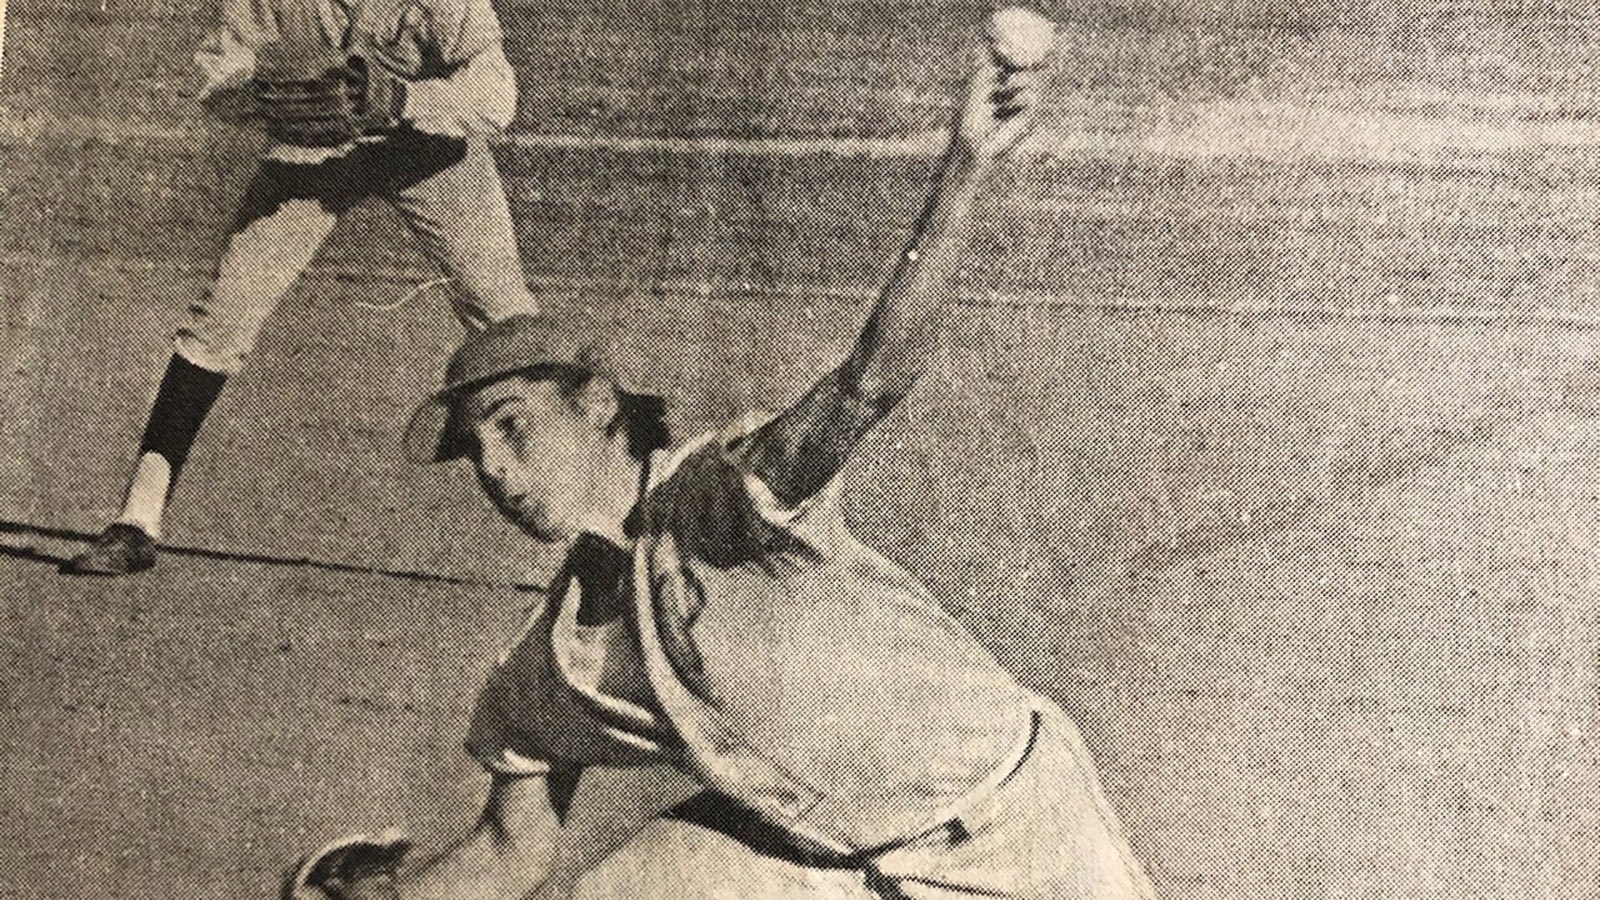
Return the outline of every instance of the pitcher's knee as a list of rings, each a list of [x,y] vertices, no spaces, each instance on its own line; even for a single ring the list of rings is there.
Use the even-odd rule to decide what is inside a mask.
[[[775,893],[761,890],[759,880],[747,877],[760,868],[759,861],[743,847],[727,837],[695,826],[658,820],[646,826],[627,843],[580,877],[573,892],[574,900],[613,900],[620,897],[668,900],[741,900]]]

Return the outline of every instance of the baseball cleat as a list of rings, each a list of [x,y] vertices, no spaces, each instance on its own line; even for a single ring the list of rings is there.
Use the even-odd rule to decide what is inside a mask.
[[[155,540],[137,526],[123,523],[114,523],[105,528],[89,549],[62,564],[61,570],[64,574],[79,575],[118,576],[144,571],[154,566],[157,559]]]

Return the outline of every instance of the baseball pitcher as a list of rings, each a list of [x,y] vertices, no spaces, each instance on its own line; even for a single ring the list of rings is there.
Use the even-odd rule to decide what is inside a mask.
[[[145,429],[121,514],[87,551],[64,565],[67,573],[119,575],[152,567],[168,496],[205,418],[229,375],[242,369],[265,319],[298,278],[346,210],[370,197],[384,200],[400,214],[423,249],[453,279],[454,312],[469,329],[538,309],[523,277],[504,191],[484,137],[510,125],[516,102],[514,76],[502,49],[500,26],[489,0],[224,0],[223,25],[195,55],[205,81],[199,95],[211,111],[226,118],[244,117],[263,127],[272,140],[244,194],[213,285],[206,295],[188,304]]]
[[[837,475],[861,440],[913,388],[938,335],[972,206],[984,175],[1026,130],[1035,108],[1035,73],[1006,70],[982,54],[929,199],[910,243],[847,358],[783,412],[741,423],[669,451],[661,400],[624,376],[628,365],[565,324],[517,316],[468,337],[449,363],[444,388],[419,409],[407,431],[412,455],[429,460],[469,459],[490,501],[532,538],[568,547],[548,600],[494,670],[478,701],[466,745],[493,777],[478,826],[453,846],[413,868],[399,865],[408,845],[397,832],[341,839],[313,854],[290,875],[287,897],[346,899],[522,898],[547,878],[580,773],[589,767],[668,763],[690,774],[704,790],[645,828],[579,880],[576,895],[587,900],[626,898],[1075,898],[1153,900],[1154,890],[1105,797],[1079,730],[1055,704],[1019,685],[912,575],[855,539],[840,513]]]

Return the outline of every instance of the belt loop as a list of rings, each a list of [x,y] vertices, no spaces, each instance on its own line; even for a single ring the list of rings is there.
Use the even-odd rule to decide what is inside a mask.
[[[948,838],[952,846],[959,845],[971,840],[972,835],[960,818],[952,818],[944,825],[948,833]]]

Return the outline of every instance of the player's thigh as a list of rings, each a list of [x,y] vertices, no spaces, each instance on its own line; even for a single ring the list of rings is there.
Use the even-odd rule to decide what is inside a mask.
[[[218,270],[227,283],[218,285],[218,292],[249,301],[269,292],[255,285],[291,284],[334,229],[339,215],[350,201],[330,183],[349,167],[332,162],[320,166],[297,166],[263,163],[249,184],[239,206]]]
[[[813,868],[759,854],[733,838],[712,829],[674,819],[659,819],[646,826],[633,839],[580,878],[573,893],[574,900],[614,900],[618,898],[676,900],[874,900],[859,872],[853,870]]]
[[[457,283],[456,311],[465,324],[479,326],[516,314],[537,312],[537,303],[527,288],[513,232],[512,219],[502,181],[490,150],[481,139],[467,140],[458,160],[420,179],[397,182],[388,197],[416,237],[424,252],[436,261]]]
[[[209,292],[189,304],[177,335],[178,350],[198,364],[217,371],[235,371],[253,346],[261,326],[325,242],[337,222],[337,203],[316,195],[309,184],[295,181],[297,171],[314,172],[321,167],[286,167],[264,164],[252,179],[241,204]]]

